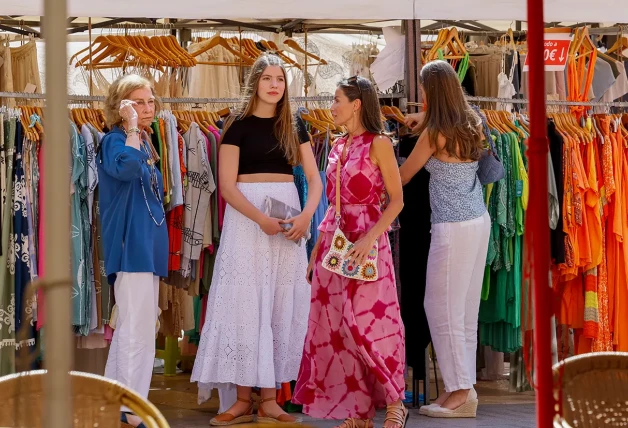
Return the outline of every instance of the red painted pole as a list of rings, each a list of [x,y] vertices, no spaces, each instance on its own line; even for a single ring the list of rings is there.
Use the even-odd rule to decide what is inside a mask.
[[[544,29],[543,0],[527,0],[529,73],[530,89],[530,135],[528,143],[529,177],[530,193],[531,197],[526,215],[526,241],[531,260],[531,278],[533,291],[534,341],[534,369],[536,388],[537,428],[552,428],[554,413],[551,342],[551,330],[552,302],[549,281],[550,258],[549,249],[547,170],[547,156],[548,148],[544,74]]]

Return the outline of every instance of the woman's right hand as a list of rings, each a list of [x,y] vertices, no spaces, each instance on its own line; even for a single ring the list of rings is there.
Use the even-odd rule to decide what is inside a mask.
[[[284,231],[280,223],[280,219],[274,218],[268,216],[264,216],[264,218],[258,223],[263,232],[270,236],[276,235]]]
[[[137,103],[131,100],[123,99],[120,104],[119,113],[122,119],[127,122],[130,126],[136,126],[138,119],[138,114],[133,106]]]
[[[413,113],[407,114],[404,122],[406,126],[407,126],[413,130],[416,130],[422,123],[424,119],[425,114],[424,112],[421,112],[417,113]]]

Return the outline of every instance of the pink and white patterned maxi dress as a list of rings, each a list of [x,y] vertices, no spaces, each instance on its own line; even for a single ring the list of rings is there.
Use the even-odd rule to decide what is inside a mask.
[[[310,316],[299,376],[294,393],[293,402],[303,404],[303,412],[313,417],[340,420],[351,417],[364,419],[374,417],[376,410],[405,397],[405,332],[400,313],[390,244],[387,233],[379,237],[377,265],[379,276],[373,283],[350,279],[326,270],[322,264],[332,244],[335,228],[336,168],[346,142],[346,137],[340,139],[330,151],[327,173],[327,196],[331,205],[319,228],[323,235],[313,272]],[[341,178],[341,229],[351,242],[355,242],[374,226],[381,216],[381,198],[385,190],[383,178],[380,170],[371,160],[369,153],[375,134],[365,133],[354,138],[342,163]]]

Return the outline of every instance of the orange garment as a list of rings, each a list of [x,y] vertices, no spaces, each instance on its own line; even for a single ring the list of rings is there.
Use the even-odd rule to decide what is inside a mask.
[[[578,267],[583,267],[591,264],[592,260],[591,243],[589,235],[590,230],[586,213],[586,206],[585,195],[590,191],[589,184],[583,164],[581,153],[582,143],[578,142],[574,146],[571,152],[572,158],[572,165],[574,196],[574,212],[576,225],[575,228],[576,232],[575,237],[579,257],[576,261]]]
[[[276,399],[277,403],[281,406],[283,406],[286,402],[291,400],[292,398],[292,393],[291,384],[289,383],[282,383],[281,388],[277,390]]]
[[[588,96],[593,80],[595,65],[597,58],[597,50],[593,49],[589,52],[585,54],[581,51],[589,48],[584,45],[575,51],[569,53],[567,65],[567,71],[568,101],[580,101],[585,102],[589,101]],[[578,120],[583,117],[586,107],[582,106],[573,106],[569,108],[576,116]]]
[[[616,290],[626,284],[626,275],[624,263],[624,250],[623,246],[624,238],[624,222],[622,218],[625,212],[624,181],[623,177],[624,171],[624,165],[621,146],[623,143],[621,136],[616,133],[611,132],[610,137],[613,147],[613,161],[615,184],[615,192],[609,206],[609,225],[607,238],[608,242],[609,288],[609,315],[611,322],[611,331],[615,334],[617,327],[617,321],[621,318],[617,316],[617,295]],[[614,344],[616,344],[616,337],[614,336]]]
[[[575,200],[573,178],[572,152],[575,141],[569,134],[563,134],[564,143],[563,150],[564,186],[563,211],[563,226],[565,234],[565,262],[559,266],[560,275],[562,279],[570,279],[575,277],[578,271],[577,267],[579,259],[579,254],[577,244],[575,239],[576,231],[576,219],[574,202]]]
[[[603,161],[604,139],[598,139],[594,144],[598,185],[600,190],[600,210],[602,234],[601,239],[602,258],[598,267],[597,286],[598,328],[597,337],[592,340],[590,346],[592,352],[613,351],[612,340],[610,330],[608,308],[608,283],[607,262],[606,239],[606,224],[608,216],[608,211],[606,195],[606,176],[609,172],[604,169],[606,166]],[[610,172],[612,175],[612,165]]]
[[[588,189],[585,194],[585,215],[587,223],[591,262],[583,267],[588,270],[598,266],[602,260],[602,231],[600,201],[600,193],[598,185],[598,178],[596,162],[596,153],[595,146],[598,142],[594,141],[583,146],[583,154],[582,159],[588,185]]]
[[[623,240],[621,247],[621,251],[623,258],[618,256],[618,261],[622,267],[623,281],[616,283],[615,296],[615,333],[614,337],[616,346],[616,351],[624,352],[628,352],[628,280],[628,250],[625,246],[626,240]],[[621,222],[623,238],[628,237],[628,208],[626,205],[628,201],[628,156],[625,139],[619,130],[617,137],[619,155],[622,168],[620,177],[621,181],[621,192],[617,199],[619,205],[621,205]]]
[[[584,326],[584,304],[583,281],[583,277],[580,275],[573,279],[565,281],[560,285],[562,297],[561,298],[561,310],[559,314],[557,322],[560,324],[567,325],[574,329],[582,329]]]

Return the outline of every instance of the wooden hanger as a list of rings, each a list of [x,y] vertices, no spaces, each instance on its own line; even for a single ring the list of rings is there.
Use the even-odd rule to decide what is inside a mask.
[[[279,56],[283,59],[283,61],[290,65],[302,70],[302,66],[291,58],[285,55],[283,50],[279,49],[279,47],[272,41],[261,40],[260,42],[264,46],[270,51],[273,51]]]
[[[382,112],[386,118],[392,118],[396,121],[401,124],[405,124],[405,118],[398,109],[394,110],[391,106],[384,105],[380,108]]]
[[[593,141],[593,138],[591,133],[588,129],[584,128],[579,124],[574,115],[565,112],[564,118],[574,133],[577,133],[582,143],[589,143]]]
[[[524,132],[512,121],[512,114],[505,111],[499,111],[496,113],[498,113],[502,120],[504,124],[519,136],[519,138],[523,139],[526,137]]]
[[[618,37],[616,41],[610,49],[608,49],[607,53],[612,53],[618,51],[617,53],[618,57],[619,55],[624,56],[623,51],[627,49],[628,49],[628,37],[622,35]]]
[[[527,117],[520,113],[517,114],[520,126],[524,129],[527,134],[530,135],[529,124]]]
[[[487,123],[489,127],[496,130],[500,133],[507,133],[508,131],[504,129],[503,125],[500,123],[499,119],[495,116],[493,111],[491,110],[481,110],[487,119]]]
[[[221,46],[234,55],[239,58],[247,65],[251,65],[255,62],[251,58],[233,49],[225,39],[218,35],[214,35],[208,42],[195,52],[190,53],[191,57],[196,57],[205,52],[217,46]],[[199,64],[203,64],[203,62],[198,62]]]
[[[141,50],[133,46],[125,36],[117,36],[109,35],[107,36],[99,36],[93,44],[99,43],[92,51],[91,59],[89,54],[76,62],[75,67],[111,68],[134,64],[145,65],[151,67],[160,68],[155,59]],[[70,63],[81,53],[90,48],[87,48],[72,56]],[[114,57],[114,61],[105,62],[106,60]],[[124,62],[119,60],[124,57]]]
[[[311,126],[320,131],[325,131],[329,128],[329,124],[318,119],[307,113],[303,112],[301,115],[302,119],[309,123],[310,123]]]
[[[326,61],[315,55],[304,50],[295,40],[291,39],[287,39],[283,41],[283,43],[296,51],[297,51],[313,59],[319,63],[321,65],[328,65],[327,61]]]
[[[514,40],[514,34],[512,28],[509,28],[505,34],[501,36],[499,41],[501,46],[508,46],[512,50],[516,50],[516,45]],[[510,41],[506,41],[506,37],[508,37]]]
[[[428,51],[425,56],[425,63],[432,61],[438,57],[438,50],[443,46],[445,41],[448,38],[449,30],[450,29],[444,28],[438,32],[437,38],[434,42],[432,46]]]

